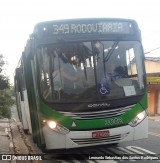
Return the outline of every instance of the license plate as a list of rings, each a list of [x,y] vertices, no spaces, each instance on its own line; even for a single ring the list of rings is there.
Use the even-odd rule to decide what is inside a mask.
[[[110,134],[109,130],[104,130],[106,131],[100,131],[92,132],[92,138],[105,138],[110,136]]]

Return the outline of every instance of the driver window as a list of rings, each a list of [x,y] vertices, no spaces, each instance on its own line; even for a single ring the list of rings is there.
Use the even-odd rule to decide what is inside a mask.
[[[37,53],[39,57],[40,73],[40,81],[41,93],[45,99],[47,99],[51,98],[51,84],[49,70],[49,62],[50,60],[48,55],[47,54],[47,49],[46,47],[42,47],[42,48],[37,49]]]
[[[128,71],[128,75],[136,75],[137,74],[137,70],[135,56],[134,49],[132,48],[126,51],[126,58]]]

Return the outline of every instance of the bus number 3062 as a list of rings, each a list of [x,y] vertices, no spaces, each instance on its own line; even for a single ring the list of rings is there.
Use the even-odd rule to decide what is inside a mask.
[[[105,125],[116,125],[123,124],[123,120],[120,116],[119,118],[117,118],[105,120]]]

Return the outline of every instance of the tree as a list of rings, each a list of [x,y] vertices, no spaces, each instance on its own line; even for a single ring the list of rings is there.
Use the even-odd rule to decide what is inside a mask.
[[[11,87],[9,83],[9,80],[7,76],[5,76],[4,72],[3,67],[6,63],[4,62],[4,58],[2,54],[0,54],[0,118],[10,118],[11,116],[11,112],[10,107],[14,104],[14,100],[13,100],[11,91]]]
[[[5,65],[4,58],[2,54],[0,54],[0,90],[3,90],[9,88],[9,80],[3,73],[3,66]]]

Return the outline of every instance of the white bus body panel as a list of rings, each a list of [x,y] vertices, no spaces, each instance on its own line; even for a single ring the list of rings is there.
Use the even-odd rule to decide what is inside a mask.
[[[149,137],[148,136],[148,117],[146,117],[138,126],[134,127],[132,127],[129,125],[126,126],[109,129],[106,129],[110,131],[110,139],[112,136],[112,139],[111,139],[107,141],[107,137],[106,139],[106,143],[105,141],[97,141],[96,143],[92,143],[92,141],[91,140],[89,144],[88,142],[88,138],[92,139],[92,132],[96,131],[100,131],[102,130],[83,131],[71,131],[67,134],[66,135],[60,134],[54,131],[47,126],[44,126],[43,128],[43,132],[45,140],[46,145],[46,149],[59,149],[76,148],[88,146],[99,145],[107,144],[118,143],[126,141],[130,141],[140,139]],[[121,136],[120,137],[118,140],[117,135]],[[79,140],[79,142],[75,142],[75,140]],[[115,141],[110,141],[113,140],[113,136]],[[81,143],[84,142],[83,144]]]
[[[26,130],[28,129],[28,125],[26,117],[25,106],[24,105],[24,101],[21,101],[20,104],[22,116],[22,121],[23,129]]]
[[[31,120],[30,115],[29,107],[28,100],[27,91],[26,90],[22,93],[24,93],[24,106],[26,107],[24,107],[26,114],[26,118],[28,125],[29,133],[32,134]]]
[[[24,99],[24,101],[20,101],[20,105],[22,116],[22,125],[24,130],[29,130],[29,133],[32,133],[31,123],[29,109],[28,100],[27,91],[25,91],[27,90],[23,91]]]
[[[28,129],[28,125],[26,117],[25,106],[24,101],[21,101],[20,93],[19,92],[19,96],[20,102],[19,100],[20,104],[20,107],[22,119],[21,122],[22,120],[22,125],[24,130],[27,130]]]

